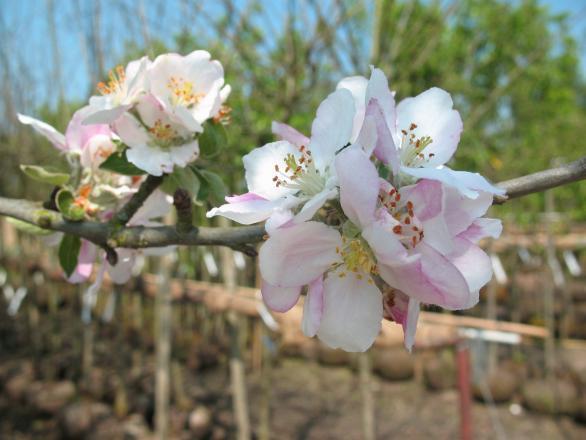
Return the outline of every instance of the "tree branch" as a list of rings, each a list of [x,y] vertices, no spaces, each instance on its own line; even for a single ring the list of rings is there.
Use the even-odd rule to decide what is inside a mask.
[[[143,181],[138,190],[131,198],[115,215],[112,220],[112,223],[121,226],[125,226],[140,208],[146,200],[163,181],[164,176],[158,176],[148,175],[146,179]]]
[[[494,204],[501,204],[511,199],[534,193],[543,191],[577,181],[586,179],[586,156],[571,163],[558,167],[516,178],[499,183],[498,186],[506,190],[507,194],[503,197],[495,197]]]
[[[176,245],[216,245],[227,246],[250,255],[255,255],[255,248],[249,245],[262,241],[266,233],[263,225],[214,228],[207,227],[195,228],[185,232],[179,232],[176,227],[170,226],[148,227],[138,226],[124,227],[114,224],[89,221],[73,222],[65,220],[60,213],[43,208],[41,203],[0,197],[0,215],[8,216],[46,229],[78,236],[103,247],[143,248]],[[507,191],[506,197],[495,197],[494,203],[501,204],[511,199],[542,191],[580,180],[586,179],[586,157],[569,164],[503,182],[497,185]]]

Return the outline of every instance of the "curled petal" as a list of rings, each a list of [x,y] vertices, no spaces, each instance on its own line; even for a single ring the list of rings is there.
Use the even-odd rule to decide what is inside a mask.
[[[293,287],[308,284],[326,271],[339,258],[335,248],[340,248],[342,244],[341,236],[336,230],[318,222],[307,222],[284,228],[277,229],[259,250],[259,263],[262,276],[269,283],[275,286]]]
[[[301,286],[291,287],[280,287],[274,286],[265,281],[263,281],[261,288],[262,297],[265,304],[272,310],[279,312],[285,312],[291,309],[298,301],[300,294]]]
[[[65,136],[50,125],[44,122],[31,117],[26,115],[18,114],[17,116],[19,121],[23,124],[30,125],[33,129],[46,138],[58,149],[64,151],[68,150],[66,143]]]
[[[312,337],[316,335],[320,325],[323,314],[324,302],[324,291],[323,276],[320,275],[317,279],[311,282],[308,287],[308,292],[304,304],[302,324],[302,330],[305,335],[309,337]]]
[[[298,147],[305,146],[309,145],[310,139],[306,136],[301,133],[294,128],[284,123],[273,121],[271,126],[272,132],[282,140],[285,140]]]

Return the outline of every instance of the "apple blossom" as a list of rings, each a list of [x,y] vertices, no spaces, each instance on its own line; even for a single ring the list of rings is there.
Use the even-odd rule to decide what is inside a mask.
[[[108,81],[98,83],[97,88],[100,95],[92,96],[89,101],[90,111],[84,120],[84,124],[109,124],[115,121],[125,112],[132,108],[142,94],[146,93],[148,89],[146,72],[152,62],[145,56],[140,59],[129,62],[125,68],[119,66],[110,71]]]
[[[503,190],[491,184],[481,175],[464,171],[455,171],[444,165],[450,160],[457,148],[463,127],[460,115],[453,107],[451,96],[445,91],[436,87],[430,89],[415,97],[403,99],[396,107],[394,97],[388,87],[388,82],[383,72],[373,67],[370,79],[362,77],[351,77],[343,79],[338,85],[338,89],[347,89],[353,94],[358,110],[354,121],[353,132],[357,133],[366,119],[381,112],[384,125],[377,121],[378,142],[375,154],[382,161],[390,166],[395,181],[412,181],[422,178],[437,180],[455,188],[468,197],[475,198],[482,191],[500,195],[505,194]]]
[[[269,219],[274,213],[299,208],[295,218],[297,222],[311,219],[327,200],[337,197],[337,181],[334,163],[336,153],[348,145],[352,135],[352,123],[355,113],[352,95],[346,90],[339,90],[329,95],[320,105],[312,125],[310,139],[286,125],[278,123],[274,124],[275,131],[287,139],[270,143],[255,149],[244,157],[245,176],[249,193],[227,199],[228,203],[208,212],[208,217],[221,215],[241,223],[249,224]]]
[[[199,156],[199,146],[194,133],[176,120],[172,119],[171,115],[166,112],[162,104],[153,95],[143,95],[135,106],[135,114],[127,113],[122,114],[113,125],[115,131],[123,142],[129,147],[126,154],[129,161],[141,169],[152,175],[160,176],[164,173],[171,173],[175,166],[184,167]]]
[[[224,85],[224,72],[221,63],[216,60],[211,60],[211,55],[205,50],[196,50],[185,56],[173,53],[159,55],[148,70],[149,92],[161,102],[166,111],[192,131],[201,132],[203,123],[210,118],[221,117],[223,111],[223,105],[231,91],[230,85]]]

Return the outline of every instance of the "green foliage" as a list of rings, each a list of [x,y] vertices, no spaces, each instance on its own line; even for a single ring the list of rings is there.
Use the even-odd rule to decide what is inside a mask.
[[[173,173],[166,175],[160,188],[168,194],[173,195],[178,188],[187,190],[195,201],[200,190],[200,181],[196,173],[192,167],[180,168],[175,166]]]
[[[83,208],[79,206],[74,203],[75,198],[72,192],[68,189],[60,189],[55,198],[56,205],[58,209],[62,214],[65,219],[72,221],[82,221],[85,217],[85,213]]]
[[[124,150],[112,153],[100,166],[100,168],[106,170],[114,172],[119,174],[131,176],[137,176],[146,174],[146,172],[140,169],[130,162],[128,160],[126,154],[126,150]]]
[[[64,235],[61,241],[58,252],[60,264],[64,271],[67,276],[71,276],[77,265],[79,255],[81,247],[81,241],[79,237],[70,235]]]
[[[46,183],[56,186],[60,186],[66,184],[69,180],[70,176],[68,174],[55,171],[49,167],[44,167],[33,165],[21,165],[20,168],[26,175],[39,182]]]

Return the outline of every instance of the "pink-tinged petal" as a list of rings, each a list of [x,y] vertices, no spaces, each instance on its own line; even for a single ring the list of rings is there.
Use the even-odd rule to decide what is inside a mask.
[[[447,186],[455,188],[463,195],[472,199],[477,198],[480,192],[485,192],[497,195],[504,195],[506,191],[489,183],[484,177],[477,173],[473,173],[462,171],[455,171],[445,166],[438,168],[417,168],[401,167],[401,172],[410,175],[419,179],[427,179],[436,180],[443,183]]]
[[[351,93],[347,90],[342,88],[329,95],[320,105],[312,125],[310,146],[309,146],[316,168],[322,172],[334,161],[335,154],[351,140],[353,119],[355,114],[355,105]]]
[[[324,282],[324,298],[323,313],[317,336],[327,345],[333,348],[339,348],[351,352],[362,352],[367,350],[373,343],[379,332],[383,313],[382,296],[376,285],[367,283],[368,276],[364,274],[358,274],[350,273],[343,277],[338,276],[342,273],[338,270],[328,275]],[[360,279],[357,275],[361,275]]]
[[[455,238],[455,250],[450,254],[446,256],[451,262],[460,272],[464,277],[468,285],[469,291],[479,291],[483,286],[489,282],[492,277],[492,265],[490,257],[479,247],[467,240],[462,238]],[[475,304],[468,305],[469,308]]]
[[[415,184],[401,189],[401,196],[413,203],[413,209],[416,217],[422,224],[425,235],[425,242],[430,245],[443,254],[445,254],[453,251],[453,237],[447,223],[444,210],[444,188],[440,182],[431,180],[424,179]]]
[[[272,310],[278,312],[285,312],[291,309],[298,301],[300,294],[301,286],[289,287],[276,287],[263,280],[261,288],[262,297],[265,304]]]
[[[271,201],[263,199],[252,200],[226,204],[212,209],[205,216],[209,218],[219,215],[240,223],[248,225],[266,220],[277,210],[284,208],[284,200]]]
[[[85,282],[91,276],[96,256],[96,246],[92,243],[86,240],[81,240],[81,245],[77,265],[72,275],[68,278],[68,282],[75,284]]]
[[[401,242],[388,226],[376,222],[369,225],[362,230],[362,236],[368,243],[378,260],[390,265],[398,265],[419,260],[417,256],[409,256],[407,251]]]
[[[366,154],[370,157],[373,153],[377,145],[378,136],[377,131],[376,123],[374,117],[370,116],[366,116],[362,125],[361,129],[354,145],[355,145],[364,150]]]
[[[388,81],[383,71],[377,68],[373,68],[371,73],[366,92],[366,103],[368,103],[375,99],[380,107],[386,123],[391,133],[395,133],[397,120],[394,95],[389,88]]]
[[[374,120],[376,125],[377,141],[374,151],[375,156],[382,162],[389,165],[394,175],[398,174],[400,167],[400,161],[397,148],[379,102],[376,98],[373,98],[368,105],[366,111],[366,117],[371,116]]]
[[[136,251],[132,249],[117,248],[116,251],[118,255],[118,260],[115,266],[110,265],[108,262],[105,262],[107,272],[112,280],[116,284],[124,284],[132,277],[132,269],[134,265],[136,257]]]
[[[475,220],[484,215],[492,204],[493,197],[490,193],[480,192],[475,199],[471,199],[464,196],[456,190],[452,188],[444,188],[444,217],[452,236],[457,235],[466,230]]]
[[[36,131],[40,134],[46,138],[58,149],[64,151],[68,150],[66,143],[65,136],[50,125],[46,123],[31,117],[21,114],[17,114],[18,119],[22,124],[29,125]]]
[[[145,147],[150,141],[149,134],[139,121],[133,116],[129,114],[124,114],[122,117],[118,118],[113,125],[116,133],[124,143],[132,147]]]
[[[287,188],[283,185],[277,186],[274,177],[283,178],[281,173],[285,173],[286,164],[284,162],[287,156],[291,154],[297,157],[300,155],[298,148],[286,141],[279,141],[266,144],[262,147],[253,150],[243,157],[243,161],[245,169],[245,177],[249,191],[269,200],[275,200],[288,194],[292,194],[296,191]]]
[[[272,132],[282,140],[285,140],[298,147],[305,146],[309,145],[310,139],[292,127],[287,124],[273,121],[271,126]]]
[[[489,237],[496,238],[500,237],[503,227],[500,219],[484,218],[478,218],[464,231],[457,235],[459,237],[465,239],[473,243],[478,243],[482,239]]]
[[[324,307],[324,291],[323,276],[319,276],[318,278],[310,283],[308,287],[308,292],[304,302],[302,325],[302,330],[305,335],[309,337],[312,337],[316,335],[320,325]]]
[[[433,297],[431,301],[421,301],[455,310],[465,308],[469,303],[470,291],[466,280],[454,264],[434,249],[424,243],[420,243],[417,247],[417,251],[422,255],[421,261],[422,265],[422,270],[425,276],[430,282],[434,286]],[[411,292],[404,292],[408,294]]]
[[[338,84],[336,88],[337,90],[342,89],[346,89],[351,93],[354,100],[355,112],[352,124],[352,132],[350,141],[356,140],[362,127],[365,116],[366,98],[366,93],[368,81],[364,76],[353,76],[342,79]]]
[[[231,203],[237,203],[256,200],[268,200],[254,193],[250,192],[239,195],[229,196],[225,197],[226,202]]]
[[[277,209],[270,216],[265,223],[265,230],[269,236],[273,234],[277,229],[289,227],[294,225],[293,218],[294,220],[294,213],[289,209]]]
[[[394,290],[384,303],[384,308],[385,318],[394,321],[402,326],[404,333],[404,344],[408,351],[411,351],[415,341],[415,337],[420,309],[420,302],[410,297],[399,290]]]
[[[345,214],[357,226],[365,227],[374,221],[374,215],[378,197],[379,189],[379,177],[376,168],[364,151],[357,148],[350,147],[339,154],[336,158],[336,168],[340,189],[340,201]]]
[[[129,104],[127,105],[121,105],[110,109],[100,110],[90,113],[82,122],[83,125],[103,124],[111,124],[115,122],[126,112],[133,106]]]
[[[408,98],[400,102],[397,109],[398,130],[409,130],[412,124],[417,125],[413,132],[417,138],[428,136],[432,138],[432,143],[424,149],[425,154],[433,153],[435,155],[429,159],[428,165],[434,167],[445,163],[450,160],[457,147],[463,127],[462,121],[458,112],[453,109],[453,102],[448,92],[438,88],[432,88],[413,98]]]
[[[295,217],[295,222],[298,223],[306,221],[311,219],[316,213],[325,203],[328,200],[332,199],[336,197],[338,193],[337,189],[333,188],[327,188],[322,191],[314,196],[306,202],[300,211]]]
[[[415,184],[401,188],[401,195],[406,199],[412,201],[415,215],[420,221],[426,221],[441,214],[443,205],[443,189],[440,182],[432,180],[423,179]]]
[[[85,106],[74,113],[68,125],[65,133],[65,137],[68,148],[71,151],[83,151],[88,147],[88,143],[94,138],[97,137],[109,139],[113,134],[108,124],[84,125],[83,122],[86,117],[92,113],[93,109],[89,106]]]
[[[342,246],[341,236],[336,230],[322,223],[314,222],[307,222],[276,230],[262,246],[259,252],[259,263],[261,274],[266,281],[275,286],[293,287],[308,284],[326,271],[335,262],[339,259],[336,249]]]

